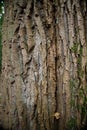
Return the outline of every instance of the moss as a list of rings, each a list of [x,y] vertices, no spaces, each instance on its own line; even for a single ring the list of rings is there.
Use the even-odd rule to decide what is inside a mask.
[[[72,90],[75,86],[75,80],[71,79],[70,82],[70,87]]]
[[[71,110],[75,112],[73,113],[75,114],[76,108],[75,98],[76,98],[75,92],[77,87],[77,83],[76,79],[72,79],[70,80],[70,84],[71,98],[70,102],[71,108]],[[76,116],[74,115],[72,115],[70,119],[68,120],[67,125],[67,129],[70,130],[77,130],[77,123]]]
[[[77,130],[77,122],[75,117],[71,117],[68,122],[67,125],[67,129],[70,130]]]
[[[71,94],[71,98],[70,102],[71,108],[75,108],[76,105],[75,100],[76,96],[75,91],[76,93],[77,85],[78,81],[75,79],[71,79],[70,82],[70,88]]]
[[[77,61],[77,71],[79,82],[78,90],[79,104],[77,106],[78,112],[80,113],[81,117],[81,125],[85,124],[83,125],[85,125],[87,120],[87,90],[85,89],[87,86],[85,87],[84,85],[83,87],[82,80],[84,73],[84,71],[82,69],[82,62],[83,48],[80,42],[79,47]]]
[[[74,42],[72,48],[71,46],[71,51],[76,54],[77,54],[78,50],[79,43],[78,42]]]
[[[75,42],[73,45],[72,49],[71,47],[71,52],[75,54],[77,58],[77,80],[75,80],[71,79],[70,82],[71,99],[70,103],[72,110],[76,111],[74,110],[77,109],[77,110],[81,116],[81,126],[82,126],[84,127],[87,121],[87,89],[84,88],[87,88],[87,86],[85,87],[84,85],[83,87],[82,80],[84,74],[84,70],[82,68],[82,61],[83,49],[83,45],[82,47],[81,42]],[[68,129],[71,130],[75,130],[77,126],[75,115],[74,114],[72,119],[72,116],[70,120],[69,118],[68,125]],[[78,104],[75,104],[75,98],[77,98],[76,95],[78,96]],[[77,81],[78,79],[78,83]]]
[[[79,98],[81,101],[81,103],[79,103],[78,108],[78,110],[81,115],[81,124],[82,126],[86,124],[87,118],[87,97],[86,93],[87,95],[87,90],[85,88],[85,90],[81,88],[79,90]]]
[[[77,70],[78,78],[81,79],[82,75],[83,77],[82,64],[82,60],[83,50],[83,46],[82,46],[80,41],[78,42],[74,42],[72,47],[71,48],[71,52],[75,54],[77,58]]]

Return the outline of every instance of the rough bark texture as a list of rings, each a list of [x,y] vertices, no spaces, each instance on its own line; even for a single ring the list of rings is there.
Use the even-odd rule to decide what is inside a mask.
[[[18,0],[8,0],[10,1],[5,0],[5,13],[3,27],[3,42],[2,73],[0,77],[0,121],[1,125],[10,130],[64,130],[66,129],[71,130],[75,130],[79,129],[84,126],[87,120],[87,111],[86,113],[87,105],[87,4],[86,0]]]

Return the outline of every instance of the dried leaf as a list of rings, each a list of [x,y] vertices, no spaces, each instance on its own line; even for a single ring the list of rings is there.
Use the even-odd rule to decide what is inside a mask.
[[[58,119],[60,118],[60,113],[56,112],[54,115],[55,118]]]

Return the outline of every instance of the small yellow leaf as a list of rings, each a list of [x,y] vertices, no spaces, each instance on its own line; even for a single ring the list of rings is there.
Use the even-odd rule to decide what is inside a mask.
[[[58,119],[60,118],[60,113],[56,112],[54,115],[55,118]]]

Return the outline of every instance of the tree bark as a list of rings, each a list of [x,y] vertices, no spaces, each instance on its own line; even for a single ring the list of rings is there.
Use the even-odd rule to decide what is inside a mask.
[[[80,129],[85,125],[87,121],[87,58],[87,4],[86,0],[82,1],[82,0],[31,0],[18,0],[11,1],[13,0],[5,1],[4,0],[5,8],[5,12],[3,26],[3,33],[2,64],[2,72],[0,78],[0,103],[1,101],[0,110],[0,121],[2,126],[7,129],[12,130],[74,130]]]

